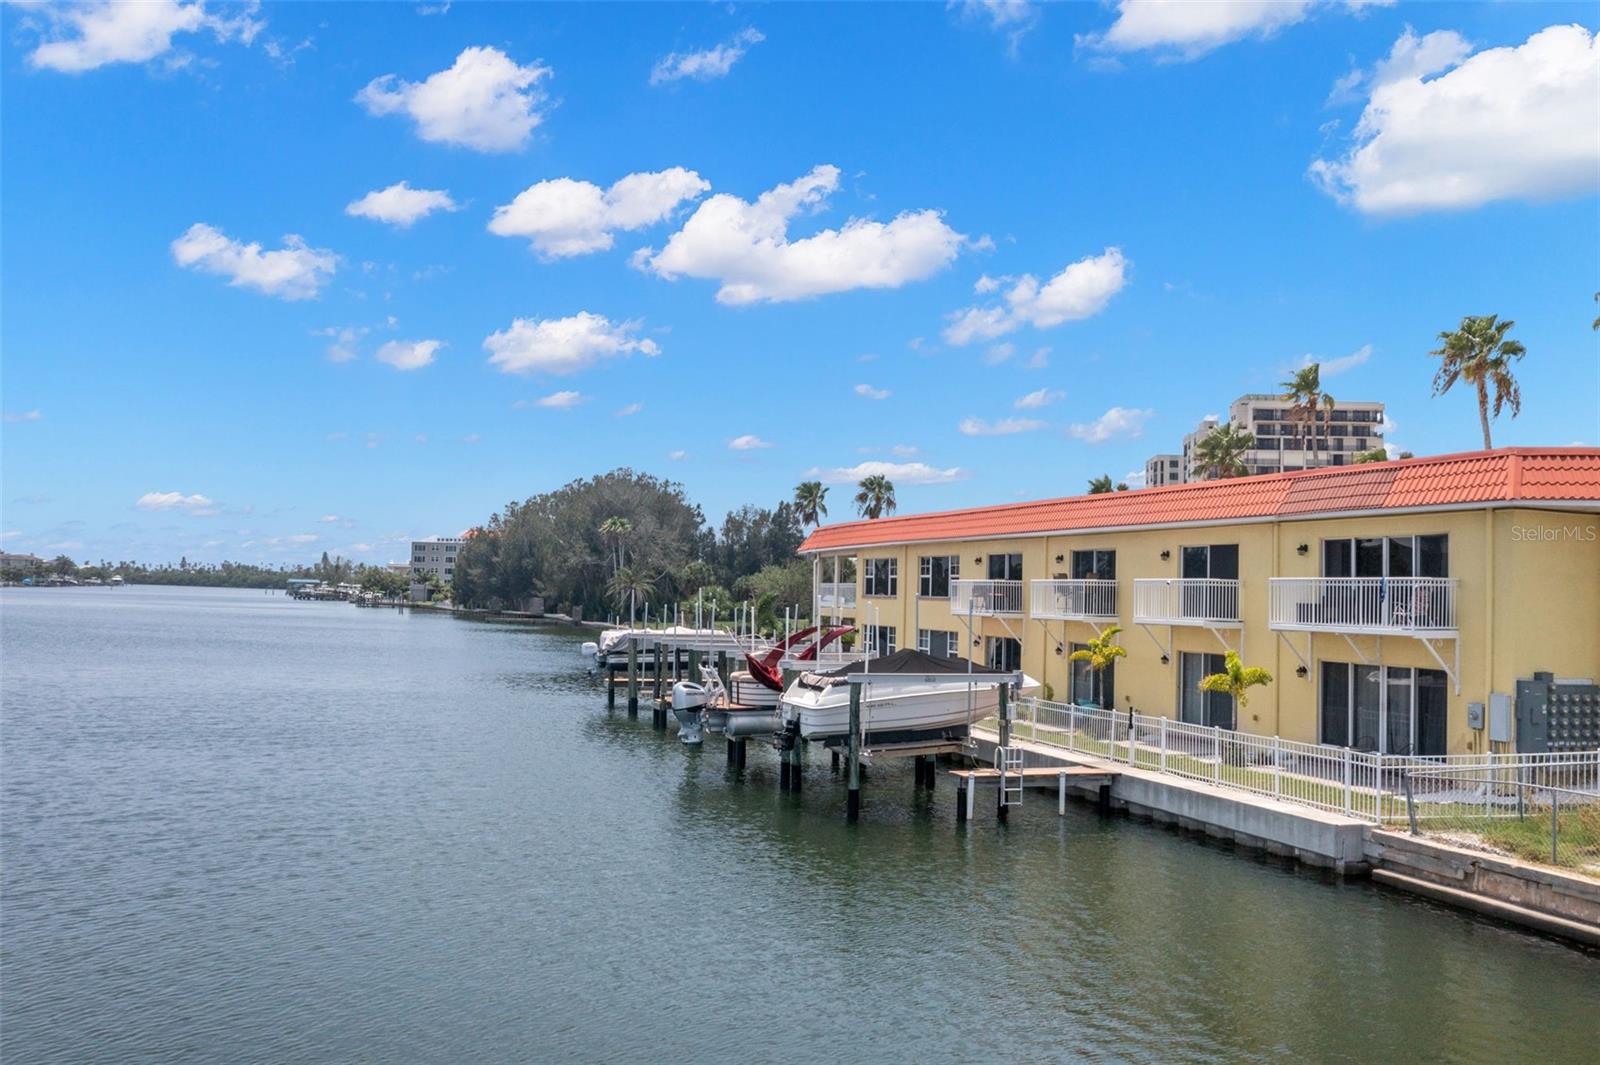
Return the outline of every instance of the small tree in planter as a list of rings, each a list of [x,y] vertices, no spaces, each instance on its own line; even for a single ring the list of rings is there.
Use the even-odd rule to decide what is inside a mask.
[[[1087,644],[1084,648],[1072,652],[1069,656],[1069,662],[1086,662],[1098,681],[1103,675],[1103,671],[1111,667],[1117,659],[1126,656],[1126,650],[1116,642],[1116,637],[1124,630],[1119,626],[1110,626]]]
[[[1273,682],[1272,674],[1264,668],[1244,666],[1237,652],[1229,650],[1225,657],[1225,668],[1223,672],[1209,675],[1200,680],[1198,688],[1203,691],[1230,694],[1237,708],[1242,709],[1247,705],[1249,689],[1256,686],[1265,686]]]

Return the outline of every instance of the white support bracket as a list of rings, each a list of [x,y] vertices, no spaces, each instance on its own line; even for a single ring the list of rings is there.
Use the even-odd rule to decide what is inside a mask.
[[[1419,640],[1451,680],[1453,685],[1455,694],[1459,695],[1461,691],[1460,680],[1460,642],[1458,638],[1452,638],[1454,645],[1454,667],[1447,663],[1434,646],[1431,639],[1418,636]]]
[[[1349,645],[1353,653],[1361,664],[1366,665],[1371,665],[1372,663],[1366,656],[1348,633],[1341,634]]]
[[[1149,625],[1141,623],[1140,628],[1150,637],[1162,654],[1164,658],[1170,659],[1171,651],[1171,627],[1167,625],[1167,632],[1168,640],[1165,645],[1157,637]]]
[[[1233,648],[1223,634],[1224,630],[1215,626],[1207,625],[1206,627],[1218,640],[1225,651],[1236,651],[1242,660],[1244,656],[1243,646],[1244,642],[1244,632],[1242,628],[1238,629],[1239,635],[1239,647]]]
[[[1306,669],[1309,675],[1312,666],[1308,660],[1311,653],[1311,634],[1307,633],[1307,650],[1306,655],[1302,655],[1291,640],[1286,632],[1280,630],[1276,632],[1279,638],[1299,662],[1302,668]]]

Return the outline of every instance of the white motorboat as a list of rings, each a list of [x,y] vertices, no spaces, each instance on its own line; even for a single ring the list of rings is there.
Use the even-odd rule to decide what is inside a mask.
[[[808,740],[824,740],[848,735],[851,674],[882,675],[886,682],[876,686],[869,682],[862,689],[861,720],[864,736],[877,739],[910,738],[919,734],[946,733],[968,729],[972,723],[997,713],[1000,685],[1012,682],[1017,674],[980,669],[968,670],[965,660],[935,657],[907,649],[886,657],[824,673],[804,673],[781,694],[780,715],[784,724],[798,720],[800,736]],[[1020,693],[1013,689],[1012,696],[1038,690],[1038,682],[1022,674]]]

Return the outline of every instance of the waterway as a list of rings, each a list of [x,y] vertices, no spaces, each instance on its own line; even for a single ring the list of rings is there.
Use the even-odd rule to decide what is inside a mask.
[[[0,847],[0,1056],[9,1063],[155,1060],[261,1062],[536,1060],[630,1062],[1255,1061],[1590,1062],[1600,1041],[1600,956],[1356,881],[1341,883],[1076,804],[1060,819],[1051,798],[1031,798],[1007,827],[986,816],[958,829],[948,779],[930,797],[913,789],[909,767],[872,770],[861,824],[844,824],[842,786],[815,756],[799,799],[777,792],[775,754],[754,744],[743,776],[728,771],[718,740],[697,752],[606,703],[577,647],[585,633],[290,600],[257,592],[129,587],[0,591]]]

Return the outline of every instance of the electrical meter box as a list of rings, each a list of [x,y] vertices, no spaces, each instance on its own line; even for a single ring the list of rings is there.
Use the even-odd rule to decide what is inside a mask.
[[[1482,702],[1469,702],[1466,709],[1467,725],[1469,729],[1480,730],[1485,726],[1485,708]]]
[[[1509,743],[1513,741],[1513,710],[1512,697],[1504,693],[1491,693],[1489,703],[1489,741],[1497,743]]]
[[[1532,678],[1517,681],[1516,703],[1517,749],[1521,752],[1560,752],[1600,748],[1600,687],[1589,681],[1556,680],[1550,673],[1535,673]]]

